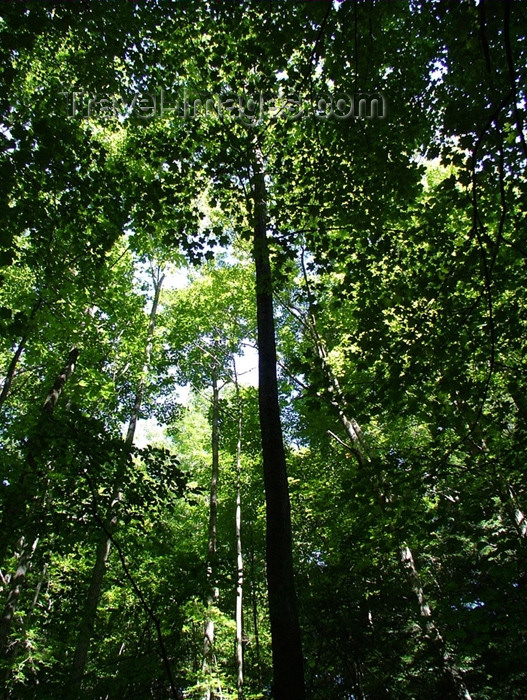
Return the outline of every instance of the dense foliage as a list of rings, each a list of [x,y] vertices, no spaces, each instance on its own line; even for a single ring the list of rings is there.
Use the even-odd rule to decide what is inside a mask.
[[[0,532],[0,698],[204,698],[496,700],[524,698],[527,686],[527,536],[526,503],[527,373],[527,141],[527,10],[519,0],[272,2],[147,2],[3,3],[0,12],[0,465],[2,521]],[[259,349],[259,386],[253,371]]]

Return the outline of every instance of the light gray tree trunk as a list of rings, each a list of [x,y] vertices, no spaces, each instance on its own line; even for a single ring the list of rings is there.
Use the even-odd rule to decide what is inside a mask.
[[[452,656],[447,648],[444,640],[439,630],[432,619],[432,613],[429,605],[426,600],[419,575],[416,567],[411,549],[406,544],[402,544],[399,551],[401,563],[406,571],[408,579],[419,605],[420,614],[423,631],[434,644],[439,651],[443,662],[443,667],[450,677],[456,690],[457,697],[464,700],[471,700],[471,696],[465,683],[463,677]]]
[[[203,673],[208,674],[214,670],[216,663],[214,651],[215,626],[213,616],[213,609],[219,601],[219,589],[215,580],[216,570],[217,544],[217,520],[218,498],[219,462],[219,393],[217,367],[214,367],[212,375],[212,466],[209,505],[209,522],[207,556],[207,580],[209,588],[206,602],[207,608],[204,623],[203,654]],[[216,696],[215,689],[207,682],[206,695],[207,700],[213,700]]]
[[[503,480],[503,488],[505,493],[504,497],[505,505],[509,513],[511,519],[515,526],[519,536],[523,539],[527,537],[527,520],[524,513],[520,507],[513,489],[510,485]]]
[[[497,493],[502,503],[505,512],[521,540],[527,536],[527,520],[513,488],[509,482],[498,468],[494,468],[494,477]],[[477,456],[488,452],[488,446],[482,432],[480,425],[477,421],[475,413],[465,401],[456,401],[455,405],[470,427],[471,438],[467,443],[473,455]],[[509,384],[509,391],[517,408],[520,419],[525,421],[526,411],[526,401],[513,384]]]
[[[255,557],[254,552],[254,541],[252,528],[251,527],[250,536],[249,553],[250,565],[251,587],[251,599],[252,617],[254,638],[258,687],[262,689],[263,676],[262,669],[258,614],[258,599],[256,587]]]
[[[418,604],[423,629],[433,643],[442,661],[444,670],[450,677],[456,691],[457,697],[463,700],[471,700],[471,696],[460,671],[448,650],[441,634],[433,621],[431,609],[425,597],[424,592],[410,547],[406,543],[399,545],[399,557],[410,586]],[[336,408],[342,424],[351,442],[350,448],[357,458],[361,470],[368,472],[371,465],[371,457],[360,427],[354,419],[349,417],[349,408],[338,381],[329,364],[325,345],[317,330],[316,323],[316,317],[311,308],[304,324],[310,334],[329,386],[332,404]],[[375,495],[383,511],[389,497],[381,487]],[[304,277],[311,305],[311,296],[306,272],[304,267]]]

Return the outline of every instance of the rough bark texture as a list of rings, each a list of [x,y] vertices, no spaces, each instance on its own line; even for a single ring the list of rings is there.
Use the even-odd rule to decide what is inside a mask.
[[[267,226],[266,189],[261,157],[256,157],[257,162],[253,182],[254,212],[254,231],[253,248],[256,273],[256,290],[259,364],[259,412],[261,429],[263,464],[266,501],[266,554],[270,623],[271,629],[274,684],[274,697],[278,700],[303,700],[305,696],[301,640],[293,573],[291,519],[287,475],[278,397],[275,332],[272,293],[272,282],[266,230]]]
[[[27,572],[31,564],[32,558],[38,543],[38,537],[31,543],[25,542],[22,537],[19,543],[18,560],[17,568],[9,583],[9,591],[6,603],[0,621],[0,656],[7,659],[10,655],[9,636],[14,616],[17,608],[19,596],[24,585]],[[16,653],[16,644],[13,648],[14,655]]]
[[[44,413],[49,415],[53,413],[58,400],[67,381],[73,372],[77,360],[79,355],[79,351],[77,348],[73,348],[70,352],[66,363],[62,370],[56,378],[53,386],[47,396],[42,409]]]

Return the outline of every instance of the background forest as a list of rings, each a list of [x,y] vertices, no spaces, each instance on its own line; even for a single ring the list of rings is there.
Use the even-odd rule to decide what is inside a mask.
[[[0,493],[0,698],[200,698],[350,700],[410,699],[524,700],[527,690],[526,352],[527,302],[526,162],[527,6],[519,1],[336,0],[332,2],[4,2],[0,8]]]

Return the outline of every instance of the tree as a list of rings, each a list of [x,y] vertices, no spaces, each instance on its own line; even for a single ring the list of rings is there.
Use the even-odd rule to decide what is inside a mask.
[[[87,656],[101,594],[103,580],[112,542],[112,538],[118,526],[118,512],[117,508],[122,499],[125,486],[124,479],[124,464],[117,466],[110,507],[106,515],[100,541],[96,550],[96,556],[89,587],[86,597],[85,609],[72,663],[71,678],[68,687],[70,692],[75,696],[79,695],[85,668]],[[133,445],[137,423],[140,415],[150,363],[156,318],[164,276],[159,268],[152,272],[153,298],[144,352],[145,358],[142,374],[139,380],[125,438],[125,446],[129,451]]]
[[[267,238],[267,199],[261,150],[257,153],[253,183],[254,219],[254,234],[253,250],[256,272],[256,291],[258,330],[259,374],[259,408],[266,493],[267,533],[267,573],[271,630],[273,637],[274,692],[277,698],[304,698],[303,663],[293,570],[291,520],[285,456],[278,398],[274,317],[272,296],[273,290]]]
[[[29,441],[26,458],[27,468],[22,471],[20,478],[9,498],[4,514],[3,530],[6,531],[8,521],[18,540],[16,558],[18,563],[15,573],[7,576],[8,590],[7,598],[0,622],[0,649],[3,657],[8,658],[10,654],[9,635],[21,590],[25,583],[27,571],[38,543],[39,535],[41,512],[46,497],[49,465],[38,464],[43,453],[42,444],[46,444],[49,423],[65,384],[73,372],[80,352],[76,347],[71,349],[64,365],[47,394],[41,409],[41,417],[34,436]]]
[[[241,696],[240,657],[244,659],[243,696],[358,698],[419,697],[522,697],[525,684],[525,437],[525,146],[526,22],[521,2],[393,3],[374,1],[330,3],[103,3],[83,7],[6,4],[0,20],[0,161],[1,165],[0,320],[2,499],[4,523],[17,502],[16,534],[28,537],[27,566],[10,629],[6,697],[58,697],[66,686],[101,527],[113,520],[116,473],[123,469],[118,531],[104,533],[111,544],[82,689],[86,697],[203,695],[207,691]],[[146,326],[140,267],[149,256],[177,262],[183,272],[167,275],[167,286],[189,284],[164,295],[148,372],[143,373]],[[130,454],[120,433],[136,407],[137,390],[144,378],[141,417],[159,421],[154,445]],[[260,359],[259,403],[254,388],[232,387],[232,358],[257,337]],[[83,358],[42,430],[42,387],[51,388],[73,346]],[[15,533],[3,528],[0,563],[5,601],[8,573],[17,569]],[[214,624],[214,648],[204,675],[203,620]],[[42,472],[25,495],[30,455]],[[213,606],[205,603],[215,587],[222,593]],[[243,605],[241,591],[239,554],[243,554]],[[191,383],[188,402],[179,385]]]

